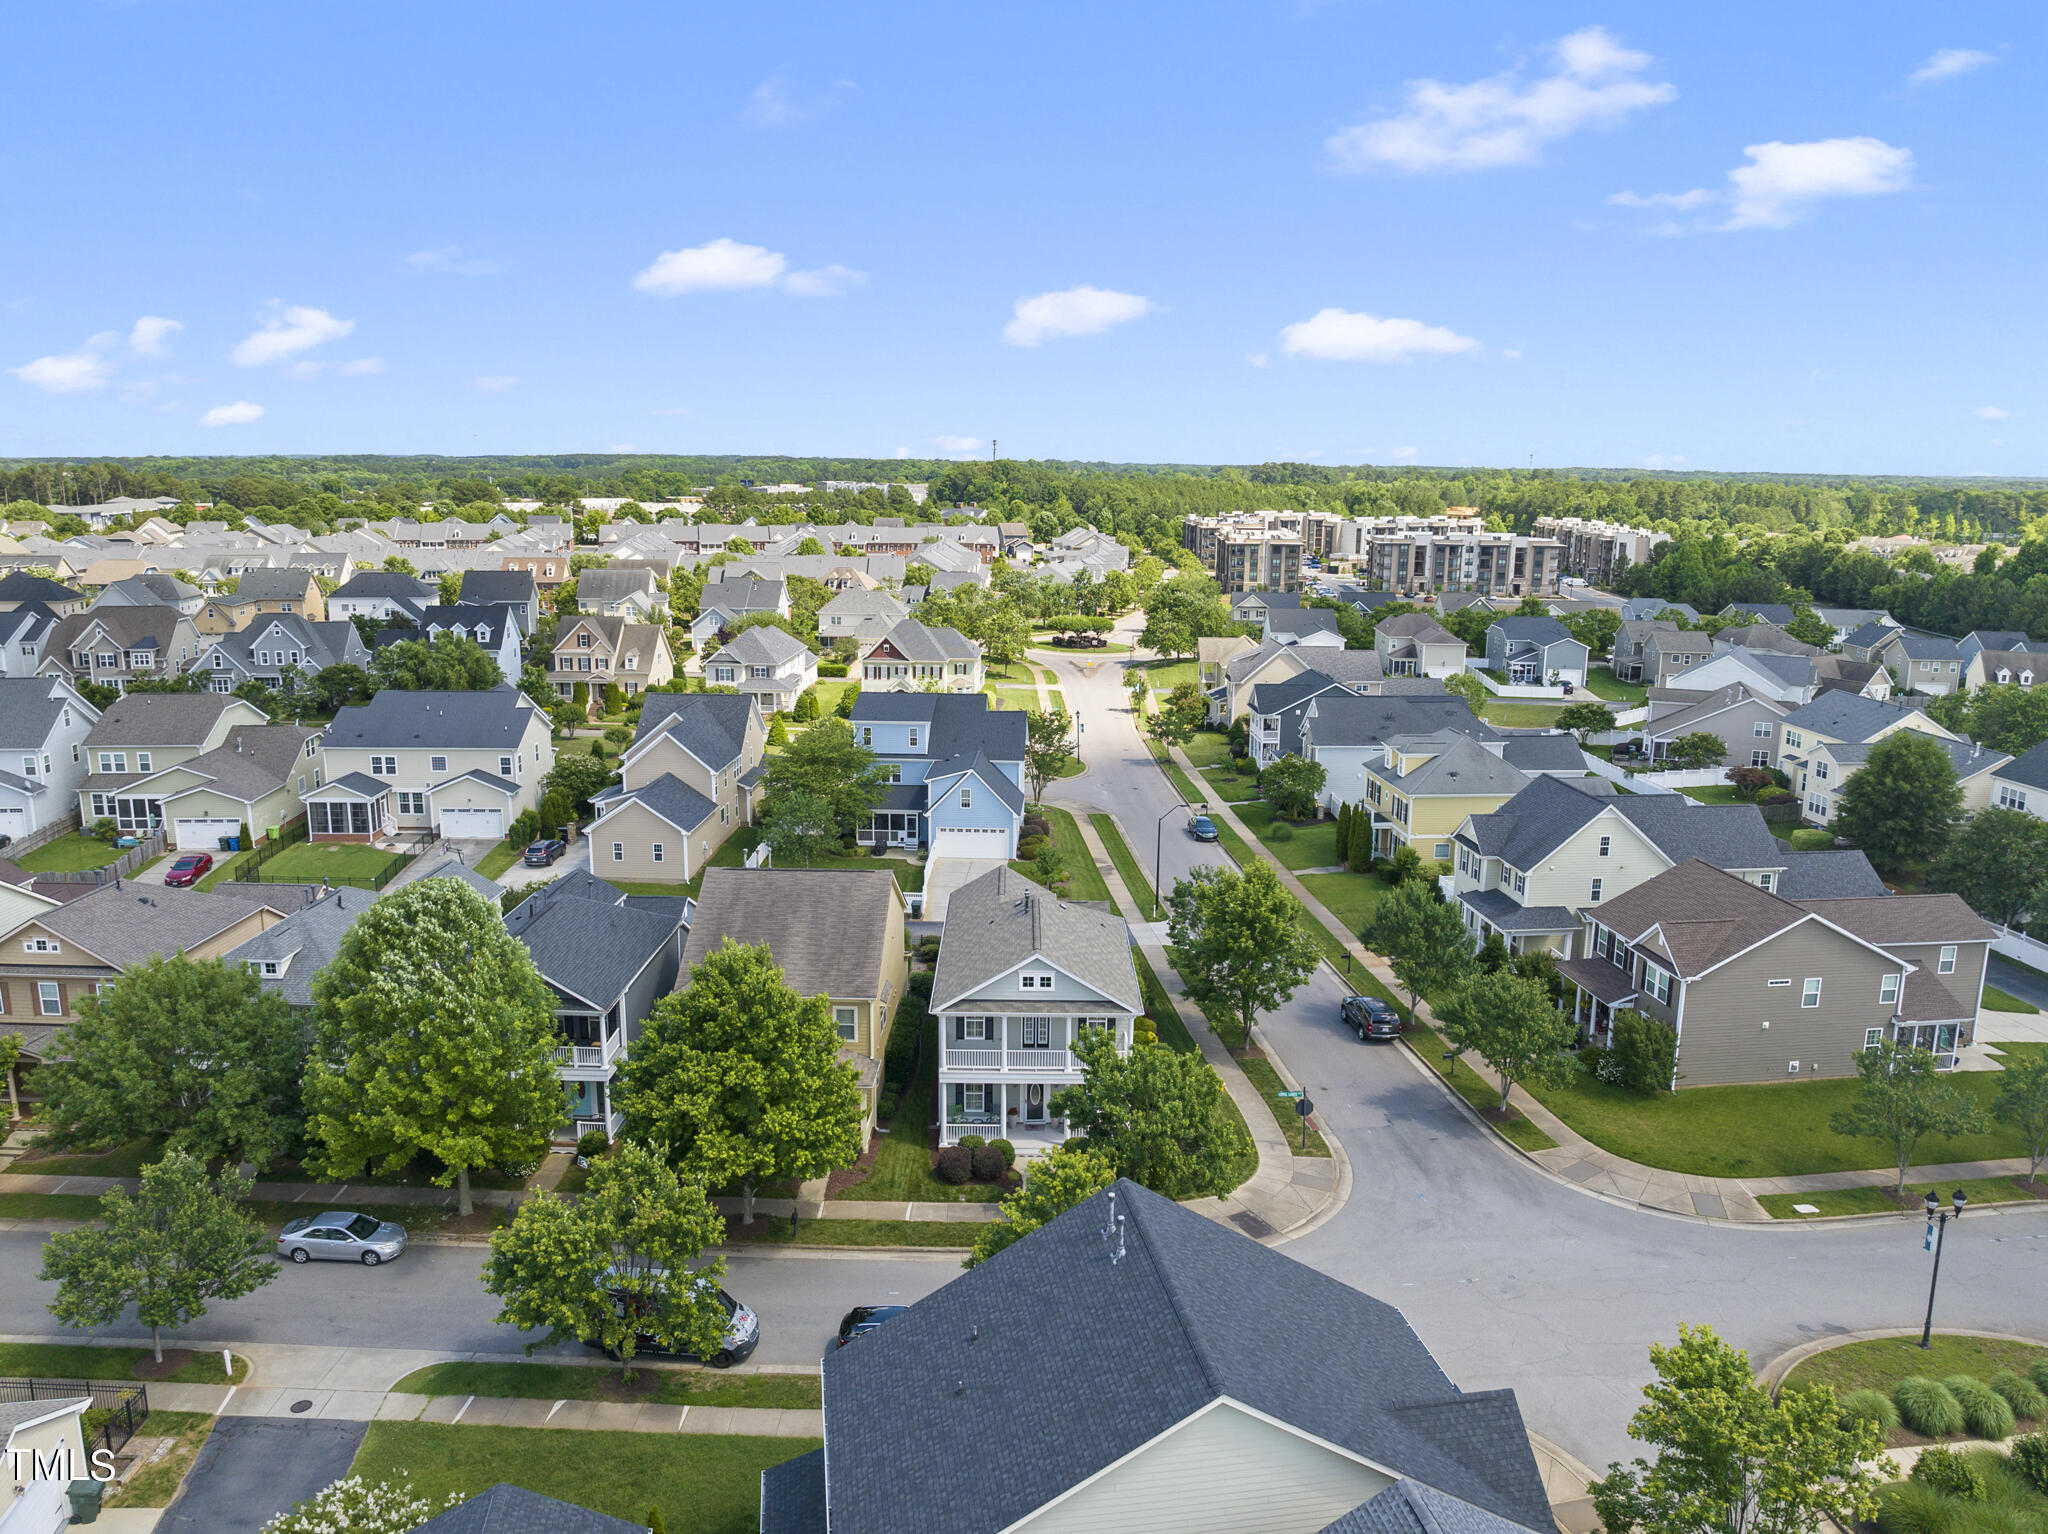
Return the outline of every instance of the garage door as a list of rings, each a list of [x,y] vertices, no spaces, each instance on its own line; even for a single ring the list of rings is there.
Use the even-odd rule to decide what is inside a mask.
[[[934,860],[943,857],[974,859],[1006,859],[1011,851],[1008,831],[1000,829],[957,828],[935,831],[930,848],[930,857]]]
[[[447,808],[440,811],[439,830],[443,837],[454,839],[502,839],[504,835],[504,813],[502,809],[465,809]]]
[[[217,850],[220,838],[239,836],[240,820],[232,818],[193,818],[175,820],[173,825],[176,848],[180,850]]]

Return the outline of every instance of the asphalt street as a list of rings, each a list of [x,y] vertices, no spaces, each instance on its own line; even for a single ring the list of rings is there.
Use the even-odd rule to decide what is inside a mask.
[[[2036,971],[2008,960],[1995,953],[1990,956],[1987,982],[2002,990],[2043,1009],[2048,1009],[2048,978]]]

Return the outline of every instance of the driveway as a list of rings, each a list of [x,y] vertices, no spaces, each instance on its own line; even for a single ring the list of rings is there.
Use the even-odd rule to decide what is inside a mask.
[[[256,1534],[267,1521],[345,1475],[365,1435],[367,1423],[327,1419],[304,1420],[228,1416],[220,1418],[198,1454],[180,1494],[156,1527],[164,1534]]]
[[[520,888],[530,884],[560,877],[574,870],[590,868],[591,845],[588,840],[579,840],[572,843],[563,856],[552,865],[544,867],[529,867],[523,863],[517,863],[496,877],[496,882],[506,888]]]
[[[928,864],[925,877],[923,910],[926,921],[943,923],[951,893],[988,872],[1007,866],[1002,859],[939,858]]]

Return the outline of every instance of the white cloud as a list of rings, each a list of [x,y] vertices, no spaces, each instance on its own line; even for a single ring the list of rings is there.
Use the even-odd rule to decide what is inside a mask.
[[[365,357],[342,364],[338,369],[339,377],[356,377],[378,375],[387,371],[385,361],[378,357]]]
[[[486,375],[478,377],[474,380],[474,387],[483,392],[498,393],[508,391],[519,383],[518,375]]]
[[[930,439],[931,443],[942,453],[956,455],[979,454],[983,445],[983,439],[960,436],[941,435]]]
[[[633,443],[618,443],[607,446],[606,452],[614,454],[631,454],[639,451]]]
[[[1942,48],[1933,54],[1909,76],[1909,85],[1920,86],[1942,83],[1968,74],[1997,61],[1993,55],[1976,50],[1957,48]]]
[[[1676,86],[1642,78],[1653,62],[1651,55],[1622,47],[1604,28],[1593,26],[1568,35],[1551,46],[1552,71],[1530,80],[1518,68],[1463,85],[1424,78],[1407,82],[1405,108],[1400,114],[1346,127],[1325,141],[1335,168],[1353,173],[1385,168],[1414,173],[1466,171],[1537,162],[1545,145],[1582,130],[1614,128],[1638,111],[1676,99]]]
[[[252,423],[265,414],[263,406],[245,401],[238,401],[231,404],[217,406],[210,409],[201,416],[199,423],[203,428]]]
[[[1632,191],[1624,191],[1611,194],[1606,200],[1611,205],[1643,209],[1658,208],[1688,211],[1716,200],[1718,194],[1708,189],[1701,188],[1679,193],[1663,193],[1639,194]]]
[[[2012,419],[2013,411],[1994,405],[1985,405],[1977,408],[1975,414],[1980,418],[1986,421],[1994,422]]]
[[[1503,351],[1501,355],[1505,358],[1511,360],[1521,360],[1523,354],[1520,349],[1508,349]]]
[[[912,455],[908,446],[899,446],[896,450],[894,456],[898,459],[907,459]]]
[[[1729,172],[1733,212],[1724,228],[1784,227],[1797,221],[1813,203],[1827,198],[1892,194],[1910,185],[1915,162],[1911,151],[1865,136],[1789,144],[1775,141],[1745,147],[1750,163]]]
[[[857,89],[855,82],[847,79],[838,80],[821,95],[803,101],[794,95],[786,77],[771,76],[760,83],[750,95],[742,114],[744,120],[756,126],[770,127],[791,126],[820,116],[834,109]]]
[[[88,339],[83,346],[72,352],[45,356],[8,370],[23,381],[50,393],[67,394],[94,392],[104,388],[114,374],[114,365],[105,354],[120,338],[112,332],[103,332]]]
[[[660,253],[654,262],[634,277],[634,288],[666,296],[709,290],[736,290],[772,286],[783,276],[788,264],[786,255],[721,237],[700,246]]]
[[[840,296],[850,289],[865,284],[867,277],[865,273],[842,265],[834,264],[816,270],[790,272],[783,279],[783,289],[795,295],[805,297],[829,297]]]
[[[458,244],[414,252],[404,257],[404,264],[409,270],[425,273],[443,273],[467,277],[494,275],[501,270],[500,262],[488,259],[465,255]]]
[[[1245,361],[1251,367],[1257,369],[1264,369],[1269,367],[1270,363],[1269,353],[1261,352],[1245,353]]]
[[[1284,326],[1280,333],[1285,353],[1327,360],[1387,363],[1404,362],[1417,355],[1461,353],[1480,349],[1481,342],[1446,328],[1407,318],[1384,318],[1333,307],[1320,310],[1309,319]]]
[[[1003,331],[1003,340],[1015,346],[1036,347],[1049,338],[1095,334],[1153,312],[1157,305],[1142,296],[1082,285],[1068,289],[1021,298],[1015,301],[1013,316]]]
[[[302,306],[279,308],[263,321],[263,327],[238,344],[231,354],[231,360],[240,366],[260,366],[282,361],[330,341],[345,337],[355,329],[355,321],[337,318],[325,310]]]
[[[168,354],[165,342],[169,335],[184,328],[180,321],[156,316],[143,316],[136,320],[130,332],[127,343],[130,350],[140,356],[159,357]]]

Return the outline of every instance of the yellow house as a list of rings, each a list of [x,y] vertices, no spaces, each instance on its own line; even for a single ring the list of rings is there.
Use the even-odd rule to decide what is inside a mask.
[[[311,572],[300,568],[252,569],[240,576],[235,592],[210,597],[193,622],[202,634],[215,636],[241,630],[261,614],[299,615],[312,622],[326,622],[325,598]]]
[[[1374,856],[1387,857],[1401,845],[1413,845],[1425,861],[1449,862],[1454,835],[1469,815],[1490,813],[1530,783],[1530,776],[1503,760],[1488,744],[1461,734],[1395,736],[1386,740],[1383,756],[1367,765],[1365,802],[1372,819]]]

